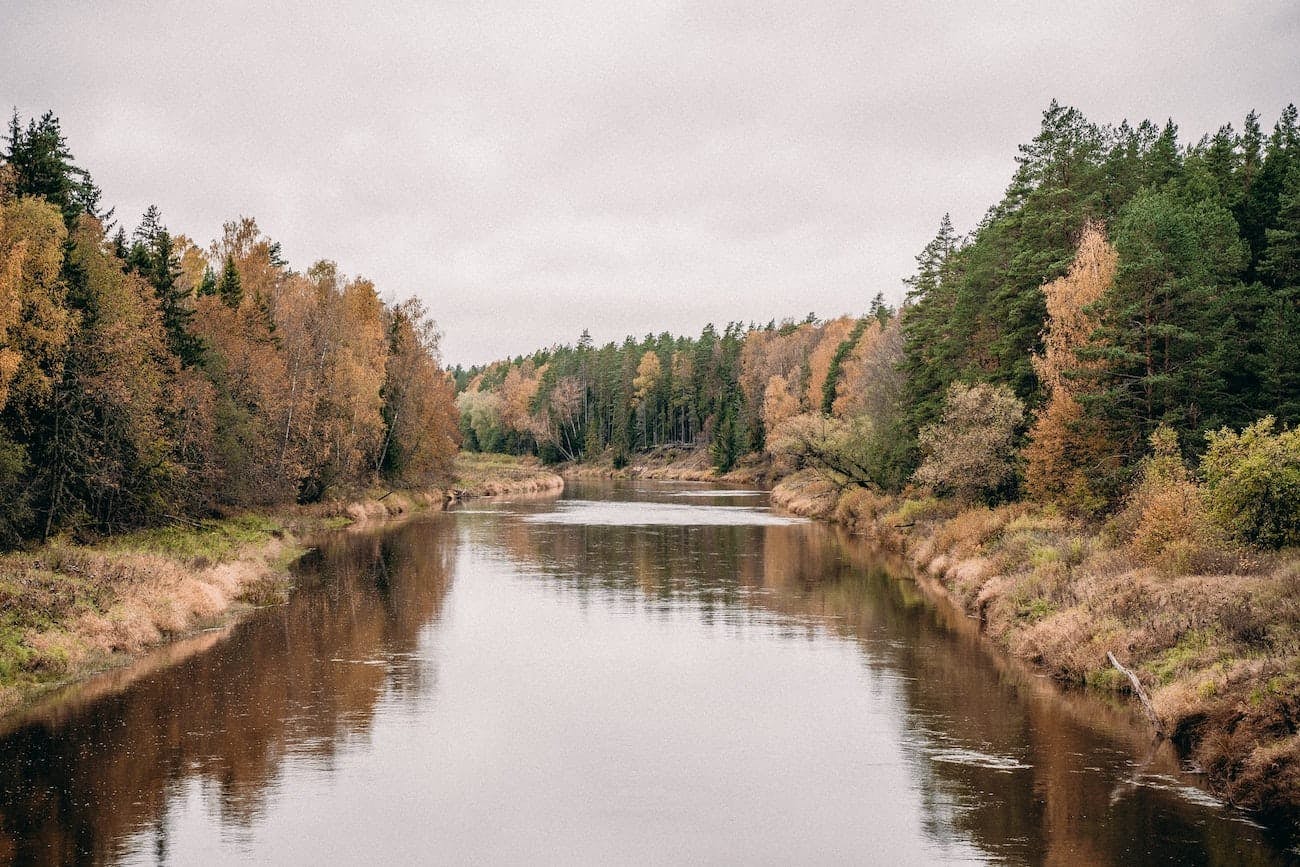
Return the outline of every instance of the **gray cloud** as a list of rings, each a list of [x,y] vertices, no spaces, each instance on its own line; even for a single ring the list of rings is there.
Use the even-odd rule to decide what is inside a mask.
[[[653,330],[696,331],[706,322],[861,311],[877,290],[897,300],[914,256],[947,210],[964,230],[1000,195],[1014,166],[1015,146],[1033,136],[1040,112],[1053,96],[1102,121],[1173,116],[1189,139],[1258,107],[1268,120],[1298,95],[1300,19],[1292,3],[969,3],[577,2],[219,4],[20,2],[0,10],[0,97],[29,115],[51,107],[61,116],[75,151],[128,221],[156,201],[173,228],[206,240],[234,215],[253,214],[296,264],[327,256],[393,294],[424,296],[443,327],[449,361],[480,361],[574,338],[586,326],[600,341]]]

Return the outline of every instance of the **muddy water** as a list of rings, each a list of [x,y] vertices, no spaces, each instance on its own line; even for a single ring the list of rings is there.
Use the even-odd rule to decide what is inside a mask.
[[[1047,681],[986,651],[968,620],[932,602],[893,564],[836,530],[772,513],[762,493],[638,482],[577,484],[560,498],[474,505],[372,533],[340,533],[305,560],[291,601],[61,695],[0,732],[0,863],[596,863],[627,862],[836,863],[1275,864],[1295,859],[1280,835],[1214,802],[1124,708],[1057,692]]]

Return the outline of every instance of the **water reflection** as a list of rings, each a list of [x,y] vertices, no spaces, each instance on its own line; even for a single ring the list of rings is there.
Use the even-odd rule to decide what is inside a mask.
[[[748,861],[1272,864],[1289,860],[1279,840],[1209,800],[1124,709],[1058,692],[1049,682],[987,651],[970,621],[928,599],[892,562],[835,529],[772,515],[754,492],[642,483],[576,485],[563,498],[480,504],[383,532],[341,534],[301,565],[301,585],[288,604],[170,650],[130,672],[79,687],[0,737],[0,862],[320,862]]]
[[[223,824],[236,827],[253,822],[288,755],[327,768],[339,744],[367,729],[380,696],[409,697],[433,686],[437,669],[412,653],[421,627],[438,616],[450,580],[451,528],[434,524],[416,533],[346,535],[302,563],[303,586],[285,605],[238,624],[212,646],[165,670],[148,672],[119,693],[84,702],[76,694],[46,710],[0,740],[0,860],[37,864],[113,861],[144,829],[153,855],[166,856],[167,828],[155,825],[183,781],[201,781]],[[352,664],[356,661],[382,661],[381,665]]]

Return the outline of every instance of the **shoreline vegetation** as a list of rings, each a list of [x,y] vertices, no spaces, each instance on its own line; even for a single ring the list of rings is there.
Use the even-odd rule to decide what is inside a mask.
[[[242,598],[272,602],[284,590],[273,582],[315,521],[347,523],[440,504],[460,496],[555,488],[549,464],[580,474],[776,483],[772,501],[791,511],[836,521],[907,556],[919,574],[932,576],[1001,648],[1069,682],[1118,693],[1132,688],[1122,664],[1150,694],[1159,725],[1229,802],[1294,818],[1300,811],[1300,371],[1293,348],[1300,331],[1300,111],[1288,104],[1267,132],[1256,112],[1188,143],[1173,122],[1096,123],[1053,100],[1034,139],[1020,147],[1006,193],[963,235],[945,214],[897,305],[877,293],[864,314],[705,325],[696,337],[657,333],[598,345],[591,336],[483,365],[443,369],[438,328],[420,301],[386,302],[376,285],[323,259],[297,271],[251,217],[228,222],[208,246],[170,231],[152,206],[131,233],[115,223],[89,173],[75,163],[55,115],[12,122],[0,160],[0,503],[0,682],[38,687],[185,629]],[[430,491],[422,497],[383,492],[347,507],[349,492]]]
[[[529,458],[467,455],[459,457],[448,489],[369,491],[364,496],[206,521],[176,521],[173,525],[108,537],[86,545],[60,538],[29,551],[0,553],[0,719],[22,709],[56,689],[129,664],[141,654],[229,622],[254,609],[283,602],[291,588],[290,567],[320,533],[400,519],[476,497],[559,492],[564,479]]]

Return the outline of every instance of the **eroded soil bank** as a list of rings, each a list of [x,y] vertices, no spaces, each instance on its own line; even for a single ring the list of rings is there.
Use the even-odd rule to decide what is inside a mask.
[[[58,539],[34,550],[0,555],[0,716],[13,711],[53,688],[126,663],[145,650],[217,625],[255,607],[282,602],[289,590],[289,567],[306,549],[314,535],[326,530],[397,519],[468,497],[550,492],[563,489],[563,479],[530,460],[467,455],[459,461],[451,488],[422,491],[373,491],[355,498],[209,521],[188,522],[104,539],[88,546]]]

